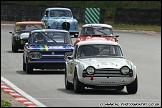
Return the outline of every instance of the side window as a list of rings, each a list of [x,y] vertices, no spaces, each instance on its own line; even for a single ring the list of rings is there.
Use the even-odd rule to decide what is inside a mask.
[[[48,16],[49,11],[46,11],[45,14],[47,18]]]
[[[86,33],[86,28],[84,27],[82,27],[81,31],[81,35],[87,34]]]

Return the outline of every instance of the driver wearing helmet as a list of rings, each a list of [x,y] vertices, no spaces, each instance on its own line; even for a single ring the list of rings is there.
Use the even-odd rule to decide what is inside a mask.
[[[45,38],[43,34],[41,33],[37,33],[35,36],[35,42],[38,44],[45,44]]]

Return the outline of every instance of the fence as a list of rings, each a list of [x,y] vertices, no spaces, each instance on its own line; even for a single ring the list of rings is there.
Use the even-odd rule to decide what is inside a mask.
[[[116,9],[114,21],[115,23],[130,24],[135,24],[152,25],[161,25],[161,8],[160,10],[156,9],[125,9],[120,8]],[[1,20],[12,21],[18,21],[29,20],[29,19],[33,20],[40,21],[43,16],[43,13],[46,8],[49,8],[46,6],[37,6],[21,5],[5,4],[1,4]],[[72,11],[75,18],[80,22],[86,23],[85,22],[85,12],[86,8],[73,8],[69,7]],[[100,23],[105,23],[106,20],[109,20],[107,19],[106,18],[106,10],[104,9],[100,9]]]
[[[43,12],[44,12],[46,8],[49,8],[46,6],[31,6],[27,5],[29,6],[21,5],[1,5],[1,20],[12,21],[17,21],[30,20],[28,19],[33,20],[40,21],[43,16]],[[80,22],[84,22],[85,13],[85,9],[83,8],[70,8],[72,11],[75,18]]]
[[[160,10],[156,9],[126,9],[118,8],[117,10],[116,8],[115,19],[115,23],[133,24],[146,25],[161,25],[161,8]]]

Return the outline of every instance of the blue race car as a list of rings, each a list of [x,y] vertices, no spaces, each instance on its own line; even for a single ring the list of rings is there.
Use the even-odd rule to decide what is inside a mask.
[[[58,8],[54,7],[56,8],[48,8],[44,11],[43,18],[40,20],[45,23],[46,28],[57,29],[61,29],[66,30],[70,32],[70,35],[74,35],[74,37],[78,37],[79,31],[78,21],[73,17],[72,11],[68,8],[60,8],[56,7]]]
[[[29,35],[28,41],[29,42],[24,45],[23,60],[23,70],[30,74],[31,73],[33,73],[33,69],[65,69],[65,56],[70,55],[72,54],[74,47],[72,41],[70,37],[70,33],[69,32],[65,30],[51,29],[43,29],[41,30],[32,30]]]

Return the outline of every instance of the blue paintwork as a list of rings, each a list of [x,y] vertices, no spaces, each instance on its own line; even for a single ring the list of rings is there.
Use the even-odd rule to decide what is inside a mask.
[[[28,43],[29,44],[24,46],[24,51],[23,56],[24,62],[25,64],[29,63],[34,66],[32,67],[35,68],[41,68],[42,66],[42,69],[44,65],[47,67],[52,65],[56,68],[57,67],[53,65],[58,65],[59,64],[56,64],[61,62],[63,64],[65,63],[65,59],[64,58],[66,53],[69,52],[73,52],[74,47],[72,43],[68,43],[68,44],[65,43],[61,44],[59,43],[55,44],[57,43],[49,44],[30,44],[29,40]],[[69,34],[69,32],[65,30],[51,29],[44,29],[40,30],[33,30],[30,32],[29,39],[30,40],[32,40],[33,36],[32,34],[38,32],[63,32]],[[31,58],[30,54],[33,52],[37,52],[41,53],[42,58]],[[68,38],[71,40],[70,34],[65,37]],[[63,68],[62,66],[61,68]]]
[[[74,18],[72,13],[70,9],[68,8],[47,8],[44,13],[43,16],[44,17],[40,20],[45,23],[46,28],[59,29],[63,29],[62,26],[63,23],[65,22],[69,22],[70,24],[70,29],[68,30],[70,33],[71,34],[78,33],[79,35],[79,30],[78,21]],[[55,16],[51,16],[51,11],[52,11],[55,10],[63,10],[63,11],[65,10],[70,12],[69,16],[60,16],[60,14],[59,14]],[[58,22],[57,24],[59,25],[56,25],[56,23],[57,21]],[[76,25],[73,24],[76,23]]]

